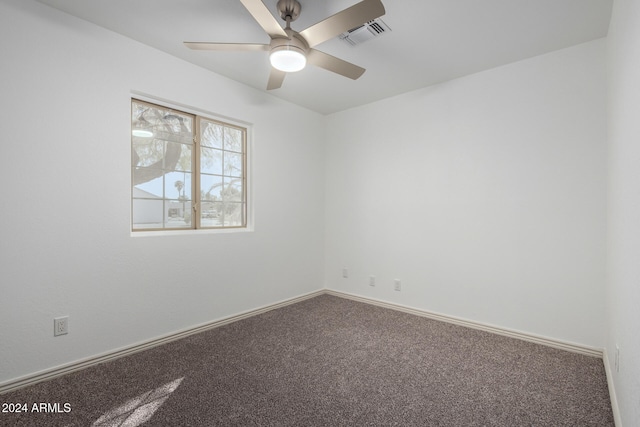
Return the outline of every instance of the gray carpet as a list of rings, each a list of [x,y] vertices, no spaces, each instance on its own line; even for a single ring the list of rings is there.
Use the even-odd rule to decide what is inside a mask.
[[[0,403],[28,403],[30,412],[18,414],[0,413],[1,426],[217,426],[614,426],[602,360],[327,295],[323,295],[136,354],[0,396]],[[33,403],[59,403],[58,413],[31,412]]]

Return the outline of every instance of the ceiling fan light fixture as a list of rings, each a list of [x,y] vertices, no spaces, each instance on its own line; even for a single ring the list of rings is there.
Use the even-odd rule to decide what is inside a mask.
[[[273,67],[281,71],[288,72],[296,72],[305,68],[307,60],[306,61],[306,56],[303,50],[295,46],[287,45],[283,45],[272,48],[270,55],[270,62]]]

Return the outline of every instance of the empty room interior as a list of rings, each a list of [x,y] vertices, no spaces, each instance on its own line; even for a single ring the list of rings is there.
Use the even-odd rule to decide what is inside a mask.
[[[146,391],[164,387],[163,398],[138,421],[94,425],[169,425],[169,409],[195,408],[179,395],[202,379],[163,368],[182,341],[196,348],[204,333],[236,348],[214,360],[232,360],[234,381],[253,375],[272,347],[291,348],[280,360],[289,360],[295,373],[301,361],[315,360],[324,347],[338,346],[322,367],[301,375],[306,391],[286,400],[280,392],[255,396],[251,418],[237,406],[227,422],[215,421],[215,404],[202,413],[202,425],[417,425],[432,395],[412,395],[405,422],[383,405],[352,397],[351,390],[397,390],[392,374],[367,381],[339,379],[350,353],[372,361],[377,351],[398,363],[423,364],[414,368],[421,376],[400,373],[402,384],[428,382],[438,367],[427,360],[436,323],[464,341],[447,357],[455,362],[471,339],[496,365],[551,350],[557,361],[580,356],[601,370],[610,416],[616,427],[640,425],[640,2],[633,0],[300,1],[281,18],[276,0],[120,1],[0,0],[0,111],[2,112],[2,221],[0,222],[0,415],[27,425],[64,425],[90,411],[54,392],[81,377],[90,387],[107,366],[163,351],[153,375],[140,375]],[[384,14],[373,16],[384,34],[374,34],[368,26],[362,41],[354,24],[327,40],[311,41],[321,31],[313,24],[351,7],[356,15],[384,2]],[[430,418],[425,425],[542,425],[543,414],[520,413],[523,418],[502,419],[503,409],[480,413],[460,403],[466,421]],[[306,52],[306,68],[296,72],[278,72],[270,64],[277,40],[294,40]],[[164,120],[163,131],[179,133],[180,144],[163,142],[158,131],[131,135],[138,124]],[[332,343],[315,345],[307,340],[335,339],[336,332],[362,321],[362,333],[349,333],[350,351]],[[475,378],[473,365],[441,377],[445,388],[463,377]],[[214,41],[249,45],[246,53],[207,46]],[[111,396],[108,407],[124,404],[140,392]],[[478,385],[485,406],[492,406],[491,388]],[[253,348],[265,349],[244,367],[239,362]],[[282,320],[285,326],[272,336],[265,326]],[[509,339],[522,353],[498,350]],[[171,144],[183,150],[169,167]],[[126,373],[111,378],[125,390]],[[417,344],[402,353],[399,339]],[[145,176],[154,160],[165,166]],[[557,425],[603,425],[582,421]],[[315,406],[319,418],[303,414]],[[273,421],[274,411],[290,421]],[[281,344],[289,336],[301,342]]]

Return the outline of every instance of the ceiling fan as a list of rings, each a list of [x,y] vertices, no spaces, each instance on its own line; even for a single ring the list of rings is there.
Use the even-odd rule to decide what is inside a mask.
[[[300,16],[301,6],[298,0],[278,0],[277,7],[281,17],[286,23],[285,29],[281,26],[261,0],[240,0],[245,7],[272,40],[269,44],[196,42],[183,42],[187,47],[196,50],[231,51],[270,51],[271,71],[266,90],[281,88],[286,72],[300,71],[308,63],[355,80],[363,74],[365,69],[315,49],[313,47],[340,34],[377,18],[385,14],[385,10],[381,0],[364,0],[325,19],[300,32],[291,29],[290,24]]]

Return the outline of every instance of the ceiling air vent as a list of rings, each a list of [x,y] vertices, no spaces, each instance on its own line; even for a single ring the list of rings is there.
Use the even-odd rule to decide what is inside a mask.
[[[363,43],[373,38],[378,37],[392,30],[379,18],[378,18],[340,34],[339,39],[352,46],[355,46]]]

